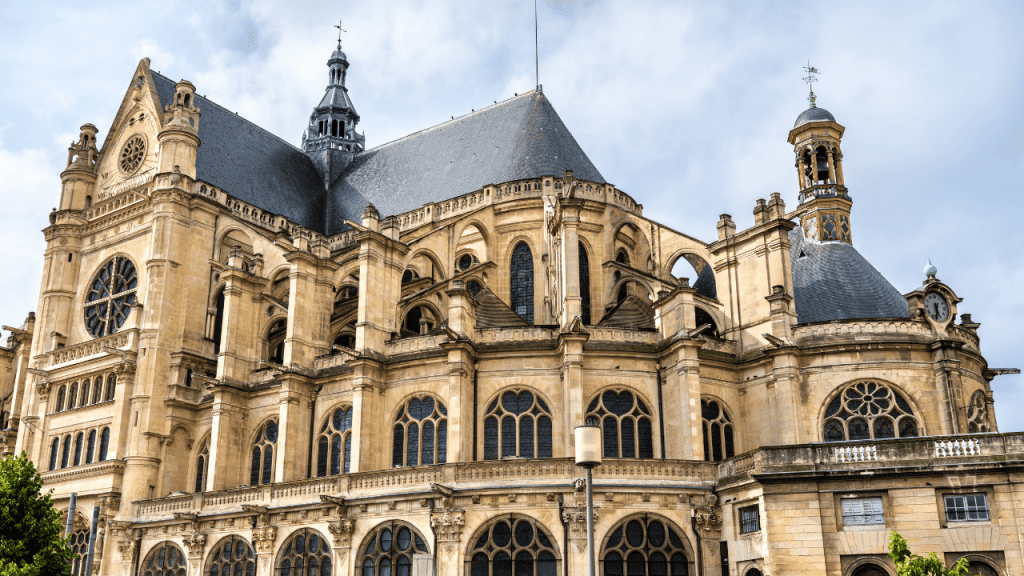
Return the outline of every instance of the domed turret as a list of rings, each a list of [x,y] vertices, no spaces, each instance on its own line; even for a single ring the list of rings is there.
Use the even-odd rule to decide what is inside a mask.
[[[811,122],[823,121],[836,122],[835,117],[828,111],[822,108],[818,108],[813,103],[812,106],[800,114],[796,120],[793,128],[797,128],[804,124]]]

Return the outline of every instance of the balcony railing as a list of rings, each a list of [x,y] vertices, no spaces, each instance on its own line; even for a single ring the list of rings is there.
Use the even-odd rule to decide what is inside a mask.
[[[815,198],[832,198],[836,197],[845,198],[849,198],[846,186],[835,184],[817,184],[807,187],[800,191],[799,200],[800,204]]]

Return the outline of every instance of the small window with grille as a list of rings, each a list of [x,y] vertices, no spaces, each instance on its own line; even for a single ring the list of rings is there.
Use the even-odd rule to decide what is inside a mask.
[[[990,515],[986,494],[967,494],[965,495],[948,495],[944,496],[946,517],[947,521],[955,522],[968,521],[986,521],[990,520]]]
[[[760,523],[759,510],[758,505],[744,507],[739,509],[740,519],[740,534],[746,534],[756,532],[761,529]]]
[[[869,498],[846,498],[841,501],[844,526],[879,525],[884,524],[884,519],[882,498],[878,497],[871,497]]]

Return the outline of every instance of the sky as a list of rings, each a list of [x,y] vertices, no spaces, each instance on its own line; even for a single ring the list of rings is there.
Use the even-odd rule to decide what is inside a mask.
[[[821,71],[815,87],[819,104],[846,127],[843,143],[845,179],[853,200],[853,245],[904,294],[921,286],[928,259],[962,300],[958,308],[981,324],[982,349],[991,368],[1024,367],[1020,325],[1024,324],[1024,34],[1024,4],[1017,2],[671,2],[538,0],[539,74],[547,97],[604,177],[644,205],[644,215],[705,241],[714,241],[719,214],[730,213],[741,230],[752,225],[755,201],[778,190],[791,209],[797,205],[797,176],[787,132],[808,104],[802,69],[809,62]],[[0,67],[5,81],[0,96],[0,268],[3,272],[0,324],[18,327],[38,302],[47,214],[59,202],[59,175],[82,123],[95,123],[102,143],[140,58],[150,57],[151,68],[173,79],[188,79],[205,96],[298,146],[309,113],[322,95],[340,18],[350,65],[347,83],[370,148],[535,87],[534,5],[525,0],[466,1],[311,2],[263,0],[249,3],[217,2],[0,3]],[[1024,377],[999,375],[992,383],[1001,431],[1024,431]]]

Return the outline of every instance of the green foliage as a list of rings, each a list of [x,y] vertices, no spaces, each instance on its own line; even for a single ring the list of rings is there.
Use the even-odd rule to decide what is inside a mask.
[[[0,576],[62,576],[68,573],[74,554],[64,537],[60,511],[55,509],[49,495],[40,493],[43,481],[31,462],[23,451],[19,457],[9,456],[0,460]]]
[[[959,559],[953,567],[947,569],[933,551],[927,557],[911,554],[907,542],[901,535],[894,531],[890,534],[889,551],[889,556],[896,565],[898,576],[969,576],[968,569],[968,560],[964,558]]]

